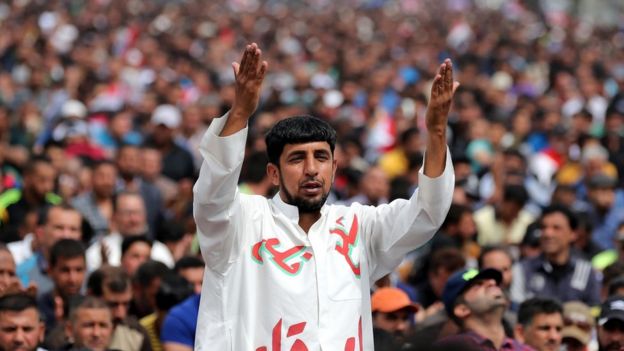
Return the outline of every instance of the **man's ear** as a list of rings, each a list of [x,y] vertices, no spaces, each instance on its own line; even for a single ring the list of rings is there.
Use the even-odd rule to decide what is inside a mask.
[[[515,325],[514,330],[514,338],[521,342],[521,343],[525,343],[524,330],[523,326],[519,323]]]
[[[267,165],[267,172],[268,178],[273,186],[279,186],[280,184],[279,168],[274,164],[270,162]]]
[[[456,304],[453,311],[454,311],[455,316],[459,318],[460,319],[464,319],[470,315],[470,310],[466,305],[462,303],[457,303],[459,304]]]

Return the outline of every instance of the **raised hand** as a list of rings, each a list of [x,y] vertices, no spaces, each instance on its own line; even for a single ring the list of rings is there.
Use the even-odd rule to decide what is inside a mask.
[[[235,78],[235,100],[232,108],[232,112],[236,112],[248,117],[254,112],[257,107],[259,101],[261,85],[265,76],[268,65],[266,61],[261,60],[262,53],[255,42],[247,46],[243,54],[240,64],[236,62],[232,62]]]
[[[440,66],[432,85],[431,90],[431,96],[428,105],[426,116],[426,124],[429,132],[438,133],[445,133],[448,116],[453,96],[460,83],[453,80],[453,69],[451,59],[446,59]]]

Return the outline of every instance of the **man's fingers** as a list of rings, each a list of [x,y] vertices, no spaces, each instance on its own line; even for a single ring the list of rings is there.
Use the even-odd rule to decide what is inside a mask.
[[[263,81],[268,67],[268,63],[266,61],[262,61],[258,74],[258,80],[262,82]]]
[[[445,81],[446,87],[445,87],[447,92],[451,92],[453,87],[453,74],[452,63],[450,59],[446,59],[445,61],[446,67],[446,77]]]
[[[452,90],[453,94],[455,93],[457,89],[460,85],[461,84],[457,81],[454,81],[453,84]]]
[[[245,50],[243,53],[240,63],[239,68],[242,67],[243,71],[244,71],[247,64],[248,58],[250,53],[251,47],[250,45],[247,45]],[[240,70],[239,71],[240,73]]]
[[[234,75],[235,79],[237,77],[239,72],[240,66],[237,62],[233,62],[232,65]]]

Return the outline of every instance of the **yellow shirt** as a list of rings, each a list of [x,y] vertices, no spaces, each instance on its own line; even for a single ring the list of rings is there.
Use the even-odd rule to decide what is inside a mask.
[[[138,322],[144,327],[147,332],[149,336],[151,346],[153,351],[163,351],[162,345],[160,341],[159,334],[161,333],[157,330],[156,326],[157,314],[153,313],[147,316],[146,316]]]

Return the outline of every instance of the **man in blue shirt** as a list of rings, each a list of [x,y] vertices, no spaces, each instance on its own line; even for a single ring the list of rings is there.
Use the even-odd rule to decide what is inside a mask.
[[[164,321],[161,331],[161,341],[165,349],[167,349],[167,345],[171,346],[175,346],[177,351],[192,351],[194,346],[195,335],[197,323],[197,317],[199,309],[200,298],[201,294],[195,294],[174,307],[170,311]]]

